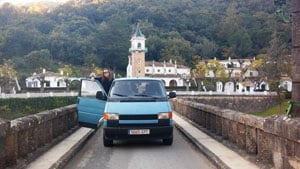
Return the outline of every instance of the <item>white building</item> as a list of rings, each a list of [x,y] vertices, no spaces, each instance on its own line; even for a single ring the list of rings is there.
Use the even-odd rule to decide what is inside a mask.
[[[135,32],[131,39],[131,46],[129,49],[128,63],[127,70],[127,77],[145,77],[143,76],[158,78],[162,80],[166,86],[185,86],[186,84],[184,79],[190,77],[190,68],[186,67],[182,65],[177,65],[176,60],[174,64],[172,61],[166,62],[145,61],[145,54],[147,51],[145,44],[146,38],[142,33],[138,24]]]
[[[230,74],[232,78],[236,77],[237,78],[241,76],[242,74],[243,78],[245,78],[258,77],[259,75],[258,71],[256,70],[249,69],[249,65],[250,66],[252,62],[251,59],[231,59],[230,56],[228,60],[221,60],[217,61],[225,68],[225,73]],[[213,71],[210,71],[206,73],[205,77],[215,77]],[[246,69],[246,72],[242,72],[245,71]],[[215,59],[216,61],[216,58]]]
[[[171,59],[169,62],[160,62],[150,61],[146,62],[145,69],[145,75],[148,77],[153,77],[162,79],[163,83],[164,81],[165,86],[185,86],[184,79],[188,78],[189,75],[190,77],[190,70],[188,67],[181,65],[177,65],[176,60],[174,64]]]
[[[45,83],[44,84],[45,89],[46,88],[66,88],[67,86],[66,82],[65,80],[66,76],[63,75],[63,72],[59,73],[48,72],[45,70],[43,70],[43,73],[38,73],[40,74],[35,73],[34,72],[32,76],[26,78],[26,87],[29,88],[41,88],[40,78],[44,78]],[[79,78],[71,77],[67,77],[70,81],[78,80],[79,82]]]

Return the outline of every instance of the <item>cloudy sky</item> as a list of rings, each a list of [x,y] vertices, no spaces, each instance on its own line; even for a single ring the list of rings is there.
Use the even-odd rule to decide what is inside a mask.
[[[30,3],[42,1],[57,2],[65,2],[69,0],[0,0],[0,3],[8,2],[14,4],[21,4]]]

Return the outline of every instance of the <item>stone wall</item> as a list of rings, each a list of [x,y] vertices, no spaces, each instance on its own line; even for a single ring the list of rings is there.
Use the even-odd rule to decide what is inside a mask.
[[[178,98],[171,101],[172,109],[181,115],[186,117],[206,129],[207,132],[229,142],[233,145],[247,153],[255,156],[260,163],[264,164],[267,168],[286,169],[294,168],[295,169],[300,168],[300,118],[290,119],[285,119],[281,116],[274,116],[267,118],[262,118],[232,110],[220,108],[215,106],[204,104]]]
[[[244,96],[234,95],[222,95],[216,96],[204,95],[202,96],[191,96],[181,97],[182,99],[189,100],[195,102],[212,105],[217,107],[229,109],[239,111],[244,113],[259,112],[263,111],[270,107],[272,107],[277,104],[278,104],[280,100],[277,96],[267,96],[262,95],[258,96],[252,95],[247,96],[243,95]]]
[[[0,169],[12,166],[16,166],[18,161],[28,161],[30,158],[34,158],[34,154],[42,149],[58,141],[61,136],[66,134],[69,130],[74,129],[77,125],[77,110],[76,105],[72,105],[48,111],[42,112],[37,114],[16,119],[11,121],[0,119]]]

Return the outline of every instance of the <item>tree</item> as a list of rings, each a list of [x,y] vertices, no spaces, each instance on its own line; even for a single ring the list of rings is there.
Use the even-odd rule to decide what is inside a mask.
[[[43,69],[50,69],[52,67],[51,56],[50,51],[47,49],[43,49],[41,50],[33,51],[24,56],[25,61],[27,69],[30,69],[36,72],[37,72]]]
[[[270,42],[270,46],[268,50],[267,55],[263,56],[264,60],[260,69],[260,73],[271,81],[275,81],[279,82],[280,78],[281,78],[282,74],[290,74],[290,70],[288,69],[287,68],[290,63],[290,62],[287,49],[286,44],[281,41],[280,38],[276,32],[272,35],[272,39]]]
[[[264,59],[262,64],[259,70],[262,75],[268,78],[268,80],[272,88],[270,89],[276,91],[278,96],[281,101],[282,102],[284,98],[282,97],[280,88],[277,86],[279,86],[280,78],[284,75],[290,75],[290,57],[288,54],[287,48],[286,46],[280,38],[277,32],[276,32],[272,35],[272,39],[270,42],[270,47],[269,47],[267,55],[263,57]],[[280,107],[280,114],[282,111],[282,104]]]
[[[227,81],[228,77],[228,75],[226,74],[224,66],[219,63],[219,61],[215,60],[209,60],[208,62],[202,61],[199,62],[196,66],[195,73],[196,79],[200,80],[201,81],[205,80],[209,79],[212,81],[218,80],[224,83],[225,82]],[[208,77],[208,76],[212,76],[213,77]],[[201,82],[199,83],[202,84]]]
[[[11,92],[14,87],[19,84],[15,84],[17,83],[16,77],[17,79],[17,73],[15,69],[13,67],[11,60],[4,60],[4,64],[2,65],[0,65],[0,93],[3,92]]]
[[[196,53],[194,49],[192,48],[191,43],[187,41],[182,38],[174,38],[168,37],[170,38],[165,39],[162,41],[163,47],[160,52],[160,61],[168,60],[173,59],[171,60],[176,60],[178,63],[185,64],[192,66],[192,56]]]
[[[195,73],[195,77],[198,79],[203,79],[205,78],[207,73],[208,73],[208,68],[205,62],[204,61],[200,61],[196,66]]]
[[[213,74],[214,78],[223,78],[222,76],[224,75],[225,71],[225,70],[224,66],[219,63],[219,61],[218,61],[214,59],[215,60],[209,60],[207,64],[207,68],[209,72],[210,70]]]
[[[201,56],[205,56],[203,57],[208,58],[215,57],[217,53],[219,48],[217,44],[213,41],[211,41],[205,37],[204,36],[201,40],[198,48],[199,48],[198,50]]]
[[[94,43],[97,44],[97,53],[101,53],[103,58],[102,61],[101,67],[105,67],[122,71],[124,71],[127,65],[127,57],[129,45],[130,33],[130,27],[128,23],[126,22],[126,18],[124,18],[120,16],[113,16],[109,22],[101,23],[101,24],[98,29],[98,34],[94,36]]]

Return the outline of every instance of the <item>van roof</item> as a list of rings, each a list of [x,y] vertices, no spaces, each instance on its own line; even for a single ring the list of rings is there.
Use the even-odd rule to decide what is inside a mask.
[[[148,77],[128,77],[126,78],[119,78],[114,80],[116,81],[131,80],[154,80],[161,81],[161,79]]]

